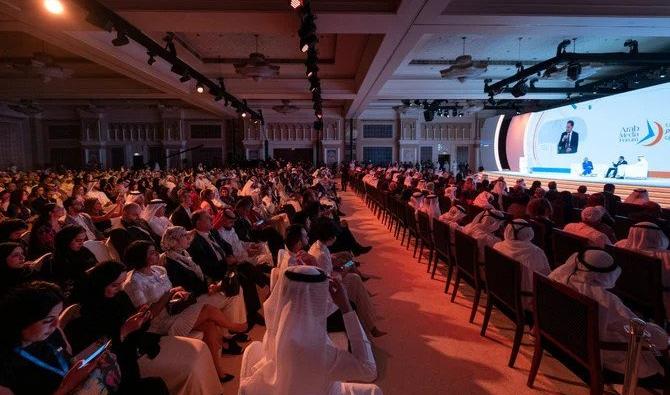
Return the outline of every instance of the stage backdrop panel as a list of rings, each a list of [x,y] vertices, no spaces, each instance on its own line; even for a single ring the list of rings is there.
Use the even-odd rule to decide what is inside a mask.
[[[506,149],[511,170],[518,170],[519,159],[524,157],[528,164],[528,170],[533,172],[570,173],[570,169],[580,165],[587,156],[597,168],[608,167],[621,155],[631,164],[635,164],[641,156],[648,161],[649,176],[659,176],[670,177],[670,114],[667,104],[670,99],[670,83],[651,87],[538,112],[525,114],[514,117],[507,132]],[[572,153],[559,153],[558,147],[569,120],[574,122],[572,140],[578,135],[578,143]]]

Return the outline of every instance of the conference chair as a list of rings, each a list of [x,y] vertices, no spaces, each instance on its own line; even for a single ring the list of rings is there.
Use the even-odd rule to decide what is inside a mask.
[[[409,205],[405,205],[405,210],[406,226],[403,232],[403,238],[406,230],[408,235],[406,249],[409,249],[411,242],[413,236],[415,241],[415,246],[413,256],[414,258],[416,255],[418,243],[418,238],[417,223],[414,208]]]
[[[552,270],[565,263],[565,262],[573,253],[581,251],[588,247],[588,239],[583,237],[572,234],[559,229],[554,228],[552,231],[552,239],[553,259],[549,262]]]
[[[612,246],[606,246],[606,251],[614,258],[614,262],[621,268],[621,273],[615,286],[611,291],[621,298],[623,302],[644,320],[652,320],[661,327],[665,327],[667,318],[663,298],[664,288],[661,281],[662,275],[662,263],[660,259],[629,250]]]
[[[545,350],[549,350],[554,357],[579,376],[583,378],[587,372],[591,395],[603,395],[604,382],[600,353],[601,350],[617,350],[625,352],[628,343],[621,343],[601,342],[599,337],[598,320],[598,305],[596,301],[562,284],[553,281],[534,272],[534,321],[535,343],[533,356],[528,378],[527,385],[532,388]]]
[[[625,239],[628,237],[629,230],[632,225],[634,225],[633,221],[627,217],[619,215],[615,215],[614,218],[614,222],[613,229],[618,240]]]
[[[641,205],[622,202],[618,204],[616,214],[627,217],[628,216],[633,213],[645,210],[645,206]]]
[[[484,280],[481,275],[480,266],[478,259],[478,247],[477,240],[459,230],[455,230],[455,254],[456,258],[455,263],[456,267],[454,287],[451,298],[451,302],[454,302],[462,279],[472,285],[475,291],[471,313],[469,320],[470,324],[474,321],[482,291],[485,287]]]
[[[440,259],[444,262],[447,269],[447,276],[445,288],[445,293],[448,293],[448,289],[450,284],[453,272],[453,261],[451,258],[452,251],[450,239],[451,229],[449,225],[439,220],[433,220],[433,230],[435,254],[431,275],[431,279],[435,278],[435,273],[439,263]]]
[[[97,262],[104,262],[112,259],[108,249],[104,241],[92,240],[88,240],[83,243],[83,247],[87,249],[95,255]]]
[[[522,274],[522,268],[520,263],[486,245],[485,250],[485,269],[487,277],[486,285],[487,295],[487,302],[480,335],[485,336],[492,310],[494,306],[515,323],[515,331],[511,353],[508,366],[513,367],[520,348],[526,324],[532,325],[531,317],[526,318],[522,302],[522,297],[532,297],[532,293],[524,293],[521,288]]]
[[[420,211],[418,214],[418,227],[420,246],[418,260],[420,264],[424,248],[428,249],[429,255],[428,259],[427,272],[430,272],[431,263],[433,259],[434,249],[433,233],[431,229],[430,218],[427,213]]]

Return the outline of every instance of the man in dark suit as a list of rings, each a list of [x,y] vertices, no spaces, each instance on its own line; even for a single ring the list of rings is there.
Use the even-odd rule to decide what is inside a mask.
[[[558,145],[558,154],[571,154],[577,152],[579,140],[579,136],[577,132],[573,131],[574,123],[571,119],[566,124],[566,131],[562,133]]]
[[[190,193],[187,189],[181,189],[178,193],[178,197],[180,205],[177,207],[170,217],[172,224],[176,226],[181,226],[188,230],[192,230],[193,226],[191,222],[191,212],[190,208],[192,204],[192,201]]]
[[[139,205],[135,203],[128,203],[122,208],[121,227],[114,229],[110,232],[110,240],[113,246],[119,255],[123,256],[126,247],[132,242],[136,240],[145,240],[154,244],[157,250],[160,250],[160,237],[154,233],[146,221],[140,218],[141,209]]]
[[[198,210],[192,214],[191,219],[195,234],[188,251],[194,262],[200,266],[204,274],[217,281],[223,279],[230,266],[234,266],[237,270],[246,308],[248,324],[250,328],[255,324],[264,325],[264,318],[257,312],[261,307],[256,285],[265,286],[269,285],[269,279],[261,271],[251,264],[246,262],[239,262],[233,254],[231,246],[222,239],[214,227],[211,216],[202,210]]]
[[[627,162],[624,158],[623,156],[620,156],[617,162],[612,162],[612,167],[609,168],[605,176],[605,178],[609,178],[611,172],[613,178],[616,178],[619,166],[627,164]]]

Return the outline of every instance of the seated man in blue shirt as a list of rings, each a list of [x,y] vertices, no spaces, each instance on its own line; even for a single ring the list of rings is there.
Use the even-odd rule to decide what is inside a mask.
[[[593,165],[591,161],[586,157],[585,157],[582,164],[583,170],[582,176],[587,176],[592,174],[593,169]]]

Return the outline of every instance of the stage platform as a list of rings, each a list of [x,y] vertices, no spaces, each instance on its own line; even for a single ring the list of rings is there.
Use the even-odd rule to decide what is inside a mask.
[[[612,179],[612,178],[571,176],[563,173],[524,173],[509,171],[487,171],[486,173],[491,181],[503,175],[508,187],[513,186],[517,179],[523,178],[528,188],[536,180],[540,181],[545,190],[549,181],[556,181],[558,185],[558,190],[567,190],[575,193],[580,185],[586,185],[588,194],[602,191],[603,185],[607,183],[613,183],[616,187],[615,193],[624,199],[636,188],[643,188],[648,190],[651,200],[656,202],[665,208],[670,208],[670,178],[650,178],[642,180],[632,179]]]

